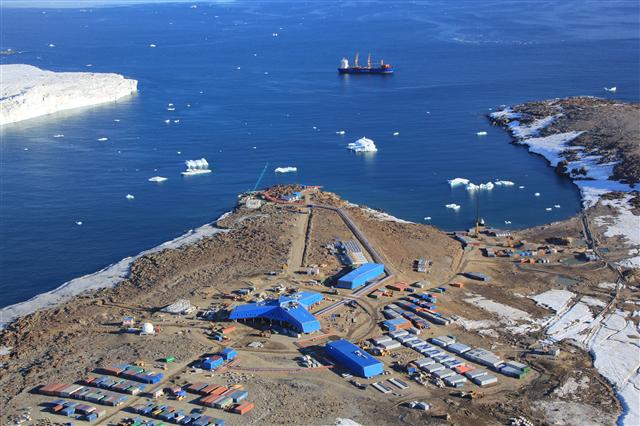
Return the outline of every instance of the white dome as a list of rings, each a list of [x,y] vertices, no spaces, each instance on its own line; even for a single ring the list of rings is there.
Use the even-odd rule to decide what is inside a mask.
[[[152,323],[147,322],[142,324],[142,332],[146,334],[154,334],[155,332],[154,327]]]

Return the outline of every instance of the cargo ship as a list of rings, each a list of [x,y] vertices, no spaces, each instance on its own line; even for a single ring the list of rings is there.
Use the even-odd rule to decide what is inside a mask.
[[[337,71],[341,74],[391,74],[395,71],[391,64],[387,64],[381,59],[379,66],[373,66],[371,60],[371,55],[368,56],[367,66],[360,66],[358,62],[358,53],[356,53],[354,65],[350,65],[348,58],[343,58]]]

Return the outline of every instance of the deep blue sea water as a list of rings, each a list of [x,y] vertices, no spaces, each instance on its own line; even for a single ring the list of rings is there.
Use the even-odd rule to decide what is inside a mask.
[[[6,2],[0,19],[1,47],[25,52],[2,58],[2,63],[26,63],[57,71],[117,72],[139,80],[139,94],[117,103],[27,121],[0,129],[0,306],[16,303],[170,239],[211,220],[233,207],[238,193],[252,188],[266,162],[270,164],[261,186],[289,181],[322,186],[356,203],[381,208],[403,219],[434,224],[448,230],[470,226],[475,218],[475,198],[463,189],[450,189],[446,179],[465,177],[477,183],[498,179],[513,180],[517,186],[480,193],[481,215],[492,225],[519,228],[568,218],[580,209],[579,192],[569,180],[556,175],[543,158],[529,154],[525,148],[512,145],[506,132],[490,126],[484,115],[500,105],[571,95],[610,96],[602,86],[618,86],[617,100],[639,101],[638,6],[635,1],[495,1],[383,1],[307,2],[239,1],[231,3],[161,4],[100,8],[14,9]],[[358,51],[393,63],[398,71],[392,76],[338,76],[336,70],[339,60]],[[206,157],[215,169],[211,175],[182,179],[183,161]],[[364,135],[374,139],[380,151],[374,155],[353,155],[344,146]],[[275,175],[274,167],[298,166],[298,174]],[[155,174],[170,178],[161,185],[146,180]],[[457,213],[443,207],[450,202],[462,205]],[[548,213],[545,208],[555,204],[563,206]],[[181,120],[166,126],[164,119]],[[170,102],[177,110],[166,111]],[[487,137],[475,136],[484,129]]]

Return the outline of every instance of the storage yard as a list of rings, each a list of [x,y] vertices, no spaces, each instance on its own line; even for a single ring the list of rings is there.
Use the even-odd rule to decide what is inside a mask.
[[[341,417],[363,424],[398,424],[400,417],[408,424],[479,423],[517,424],[517,416],[538,424],[549,423],[555,409],[585,408],[595,423],[613,423],[620,409],[610,384],[596,371],[587,352],[565,341],[546,338],[545,329],[577,297],[590,297],[589,308],[595,313],[611,302],[613,289],[596,286],[616,279],[599,261],[564,264],[588,250],[577,222],[562,228],[575,242],[565,245],[536,240],[536,234],[518,235],[483,228],[478,236],[471,231],[448,235],[432,227],[398,221],[377,211],[348,204],[334,195],[312,187],[284,186],[271,189],[263,199],[259,193],[241,196],[237,209],[217,224],[228,231],[181,249],[167,250],[144,257],[134,264],[131,277],[118,287],[84,296],[64,306],[23,318],[3,332],[3,340],[12,353],[1,358],[9,372],[0,381],[5,393],[0,401],[3,422],[43,422],[85,424],[185,424],[199,426],[229,424],[331,424]],[[565,297],[563,305],[548,296]],[[9,383],[6,376],[21,377]]]

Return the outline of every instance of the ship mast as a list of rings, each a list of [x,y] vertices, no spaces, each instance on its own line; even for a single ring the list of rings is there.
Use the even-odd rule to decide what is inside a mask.
[[[358,60],[359,54],[360,53],[356,52],[355,59],[355,67],[356,67],[360,66],[358,64]]]
[[[368,68],[371,68],[372,67],[371,62],[371,56],[369,52],[368,57]]]

